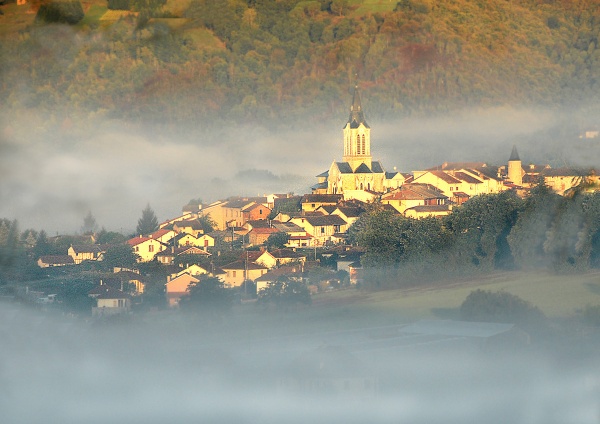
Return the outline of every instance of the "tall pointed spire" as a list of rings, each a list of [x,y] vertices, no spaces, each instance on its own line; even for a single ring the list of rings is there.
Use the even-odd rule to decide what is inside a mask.
[[[351,128],[357,128],[362,123],[365,127],[370,128],[366,122],[362,109],[360,96],[358,88],[358,84],[356,84],[354,90],[353,99],[352,104],[350,110],[350,116],[348,122]]]
[[[520,161],[520,159],[517,150],[516,145],[513,145],[513,148],[510,156],[509,161]]]

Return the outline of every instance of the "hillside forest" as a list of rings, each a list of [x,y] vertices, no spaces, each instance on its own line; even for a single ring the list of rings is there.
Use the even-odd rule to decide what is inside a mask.
[[[5,0],[0,8],[1,103],[6,106],[4,113],[5,127],[10,126],[10,116],[23,115],[40,126],[78,125],[97,118],[122,119],[135,124],[155,123],[172,128],[181,123],[212,124],[256,122],[287,125],[306,119],[338,117],[346,110],[349,90],[357,81],[369,93],[366,107],[371,118],[382,119],[415,115],[438,114],[468,106],[481,107],[507,105],[594,109],[600,92],[600,2],[593,0],[398,0],[147,0],[31,1],[24,6]]]

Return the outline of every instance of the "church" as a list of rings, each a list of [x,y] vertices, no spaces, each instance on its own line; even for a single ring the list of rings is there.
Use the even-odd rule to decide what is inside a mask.
[[[382,193],[389,189],[401,186],[405,177],[397,172],[386,173],[380,162],[372,160],[371,149],[371,130],[365,119],[358,86],[355,86],[349,117],[347,122],[343,129],[343,154],[341,162],[333,161],[328,171],[317,176],[318,182],[312,189],[314,194],[342,194],[346,200],[356,198],[364,198],[367,193],[377,194]]]

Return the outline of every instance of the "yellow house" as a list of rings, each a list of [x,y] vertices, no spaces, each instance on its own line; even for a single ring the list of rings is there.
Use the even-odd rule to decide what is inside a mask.
[[[249,280],[253,281],[265,274],[268,270],[266,266],[240,260],[221,267],[226,273],[222,279],[227,287],[238,287],[242,285],[244,281]]]
[[[72,257],[75,264],[79,264],[84,261],[101,261],[105,250],[99,246],[90,244],[91,245],[71,245],[68,250],[68,255]]]
[[[385,205],[389,205],[402,214],[408,209],[419,206],[426,206],[443,205],[446,203],[447,197],[430,185],[411,183],[409,184],[405,184],[398,189],[382,196],[381,203]]]
[[[128,294],[107,285],[100,285],[88,292],[88,296],[94,298],[96,301],[96,307],[92,307],[92,316],[99,316],[112,315],[129,312],[131,307],[131,298]]]
[[[209,271],[203,267],[197,264],[192,264],[178,272],[170,275],[172,276],[170,277],[174,278],[187,273],[188,274],[194,276],[206,274],[209,274]]]
[[[183,233],[192,235],[198,237],[204,233],[203,227],[201,223],[198,219],[193,219],[189,220],[185,220],[176,222],[173,225],[173,229],[178,235]]]
[[[252,262],[262,265],[269,269],[271,269],[277,266],[277,260],[269,251],[265,250],[261,250],[259,251],[247,251],[243,253],[240,259],[245,261]]]
[[[199,282],[199,279],[187,273],[184,273],[173,278],[169,277],[168,281],[165,285],[165,289],[167,301],[169,307],[177,307],[181,298],[189,294],[189,290],[188,289],[190,284]]]
[[[157,240],[162,243],[167,244],[176,236],[176,232],[170,229],[166,229],[162,228],[164,229],[160,229],[149,235],[149,237],[154,239]]]
[[[302,228],[309,234],[313,236],[317,245],[323,245],[330,242],[337,243],[339,240],[337,236],[338,235],[346,232],[348,225],[342,218],[336,215],[331,215],[327,216],[305,216],[292,218],[290,221]]]
[[[302,197],[301,202],[301,207],[303,212],[312,212],[318,209],[323,206],[334,206],[338,204],[344,197],[340,194],[307,194]]]
[[[149,237],[139,236],[131,239],[127,241],[127,244],[132,247],[133,251],[139,256],[138,262],[149,262],[153,260],[156,254],[164,250],[165,246],[157,240],[151,238]]]

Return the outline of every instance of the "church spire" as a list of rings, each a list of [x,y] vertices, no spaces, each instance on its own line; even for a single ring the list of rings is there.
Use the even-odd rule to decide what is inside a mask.
[[[509,161],[520,161],[520,159],[517,150],[516,145],[513,145],[513,148],[510,156]]]
[[[357,128],[362,123],[366,128],[370,128],[366,122],[362,109],[360,96],[358,88],[358,84],[356,84],[354,90],[353,99],[352,104],[350,108],[350,114],[348,122],[351,128]]]

